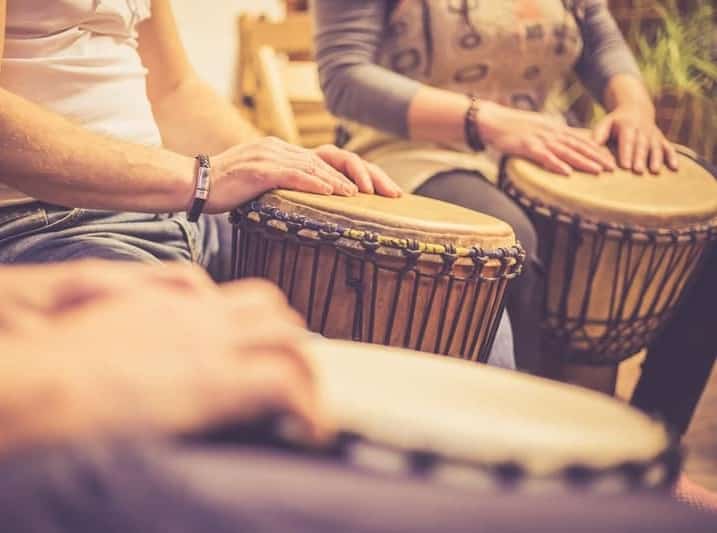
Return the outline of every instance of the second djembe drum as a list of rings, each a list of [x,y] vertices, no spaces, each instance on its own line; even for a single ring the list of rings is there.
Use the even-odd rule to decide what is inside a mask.
[[[545,348],[547,354],[558,356],[566,364],[612,367],[647,346],[660,328],[674,313],[680,298],[692,275],[699,267],[705,251],[717,237],[717,180],[707,168],[690,156],[681,155],[679,172],[664,170],[658,175],[639,175],[620,170],[598,176],[576,173],[569,177],[556,176],[525,160],[513,159],[506,164],[502,182],[503,189],[525,209],[536,226],[541,242],[541,256],[545,264],[547,288],[544,308]]]
[[[489,216],[434,200],[411,195],[396,199],[361,194],[348,198],[274,190],[235,212],[234,277],[260,276],[272,280],[285,291],[291,304],[305,316],[310,329],[331,338],[349,339],[409,348],[480,361],[487,359],[502,312],[506,286],[521,270],[524,254],[508,224]]]

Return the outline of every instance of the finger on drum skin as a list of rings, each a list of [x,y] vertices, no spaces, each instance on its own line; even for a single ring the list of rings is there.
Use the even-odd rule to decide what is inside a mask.
[[[306,172],[316,176],[331,186],[335,195],[350,196],[356,193],[357,189],[354,183],[341,173],[318,157],[312,154],[310,160],[305,160],[298,162],[298,167]]]
[[[356,155],[351,153],[347,153],[345,161],[346,161],[345,166],[346,174],[353,179],[360,192],[368,194],[373,194],[375,193],[373,181],[364,161]]]
[[[556,142],[549,145],[549,149],[563,161],[567,163],[575,170],[584,172],[596,175],[600,174],[603,169],[600,164],[588,158],[583,156],[568,146]]]
[[[323,409],[315,388],[308,389],[300,386],[282,386],[281,393],[272,400],[276,403],[275,408],[287,410],[292,416],[285,419],[280,430],[285,438],[313,445],[322,445],[328,442],[334,430]]]
[[[341,176],[351,188],[354,194],[361,189],[357,185],[346,176],[350,176],[356,179],[358,175],[351,172],[351,169],[348,165],[350,159],[346,156],[351,153],[331,146],[322,146],[315,150],[316,156],[326,165]]]
[[[544,147],[544,149],[533,151],[533,159],[548,170],[565,176],[571,176],[573,170],[569,165],[562,161],[548,149]]]
[[[330,195],[334,193],[334,187],[330,184],[316,176],[299,170],[280,170],[278,183],[279,187],[298,191],[307,192],[325,195]]]
[[[619,146],[618,150],[619,154],[619,162],[621,167],[626,170],[631,170],[633,165],[633,160],[635,148],[636,132],[633,128],[623,130],[619,136]]]
[[[587,144],[588,145],[582,145],[593,154],[596,161],[602,165],[605,170],[612,172],[617,168],[617,163],[614,156],[607,146],[595,142],[591,138]],[[585,153],[582,155],[590,155]]]
[[[614,171],[614,161],[611,154],[603,147],[591,142],[587,143],[582,142],[574,137],[568,136],[564,136],[558,140],[575,152],[596,163],[600,171],[604,170],[609,171]]]
[[[639,133],[636,138],[635,146],[635,150],[633,158],[633,171],[638,174],[642,174],[645,172],[649,153],[648,139],[643,134]]]
[[[357,193],[359,189],[350,176],[345,163],[343,166],[339,165],[333,165],[326,161],[316,154],[312,154],[313,159],[316,161],[320,168],[327,173],[327,177],[331,177],[343,191],[347,195],[352,195]]]
[[[286,365],[286,359],[281,359],[281,354],[267,351],[260,356],[242,363],[241,367],[237,369],[237,385],[242,386],[247,409],[264,411],[280,409],[286,409],[295,414],[299,415],[313,426],[320,426],[320,410],[317,399],[317,391],[312,375],[308,380],[306,373],[301,368],[294,365]]]
[[[664,140],[663,145],[664,149],[664,153],[666,157],[667,163],[670,169],[674,171],[679,170],[679,160],[677,152],[674,146],[670,141]]]
[[[310,343],[312,337],[305,328],[286,322],[277,321],[272,327],[264,327],[254,322],[248,327],[236,332],[233,341],[233,348],[236,352],[239,361],[250,360],[272,354],[278,362],[291,366],[295,372],[299,373],[309,382],[313,381],[313,370],[307,356]]]
[[[375,190],[379,195],[396,198],[402,196],[403,192],[401,189],[379,166],[372,163],[367,163],[367,167],[371,175]]]
[[[650,150],[649,165],[650,171],[654,174],[658,174],[661,170],[663,166],[664,162],[664,156],[662,144],[659,138],[652,142]]]

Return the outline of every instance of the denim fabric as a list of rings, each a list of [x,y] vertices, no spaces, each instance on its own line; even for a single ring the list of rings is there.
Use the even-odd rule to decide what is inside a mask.
[[[42,203],[33,203],[28,205],[0,208],[0,264],[60,262],[86,258],[151,262],[172,261],[191,261],[204,267],[217,282],[226,281],[230,279],[232,227],[227,215],[203,215],[197,223],[189,223],[183,214],[118,213],[109,211],[65,208]],[[507,368],[515,368],[512,334],[507,315],[504,313],[489,361],[490,364]]]
[[[217,281],[228,280],[231,255],[231,226],[226,215],[203,216],[197,224],[187,222],[185,215],[133,213],[119,213],[99,210],[71,209],[39,203],[0,209],[0,263],[35,263],[58,262],[87,258],[151,262],[168,261],[191,261],[204,266]]]

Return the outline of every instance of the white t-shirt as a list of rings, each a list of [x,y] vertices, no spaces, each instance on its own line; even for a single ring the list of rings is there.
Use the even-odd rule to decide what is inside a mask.
[[[62,115],[93,131],[119,138],[149,145],[161,145],[161,139],[146,92],[146,70],[141,63],[137,50],[136,24],[150,16],[150,0],[8,0],[4,53],[0,73],[0,87]],[[0,185],[0,205],[28,201],[27,197]]]

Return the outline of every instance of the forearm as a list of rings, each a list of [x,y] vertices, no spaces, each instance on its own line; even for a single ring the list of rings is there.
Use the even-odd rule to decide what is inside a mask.
[[[585,0],[584,16],[578,20],[584,45],[582,54],[575,66],[575,71],[592,94],[605,105],[609,107],[609,103],[606,98],[610,85],[615,78],[632,78],[641,84],[641,74],[635,58],[625,40],[616,22],[612,16],[605,0]]]
[[[448,91],[425,86],[418,91],[411,102],[408,115],[409,130],[411,139],[448,143],[465,143],[465,123],[466,113],[469,106],[469,100],[466,96]]]
[[[192,156],[198,153],[217,154],[235,145],[255,140],[262,135],[233,105],[221,97],[208,85],[195,77],[191,77],[181,83],[172,91],[164,96],[157,102],[153,102],[153,112],[160,129],[164,146],[179,153]]]
[[[164,149],[139,145],[95,134],[55,114],[0,88],[0,181],[37,199],[71,207],[154,212],[179,211],[186,209],[191,199],[194,183],[194,161],[190,158]]]
[[[616,75],[610,79],[605,89],[603,97],[604,104],[608,111],[612,111],[618,108],[626,107],[630,107],[645,117],[654,120],[655,112],[654,105],[644,85],[641,80],[631,75]]]

